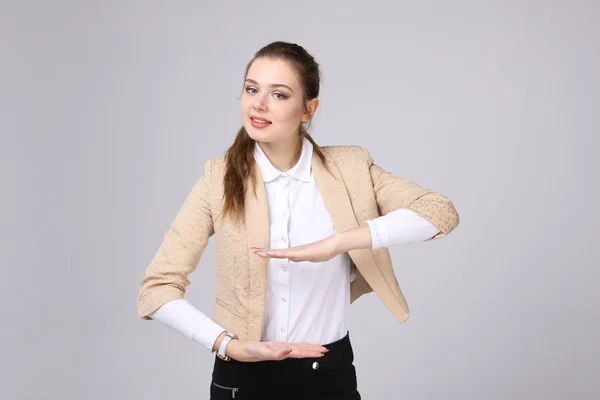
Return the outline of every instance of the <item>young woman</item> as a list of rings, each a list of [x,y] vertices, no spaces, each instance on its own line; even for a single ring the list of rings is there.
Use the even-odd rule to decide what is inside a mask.
[[[210,392],[211,399],[360,399],[348,330],[350,304],[362,295],[374,291],[399,322],[408,319],[408,307],[394,275],[388,247],[445,237],[459,224],[459,217],[451,201],[442,195],[387,172],[374,163],[367,150],[358,146],[319,147],[306,130],[318,106],[320,79],[318,63],[301,46],[283,42],[274,42],[259,50],[247,66],[241,102],[242,127],[225,156],[206,162],[204,175],[197,181],[165,236],[142,281],[138,299],[138,313],[144,319],[156,319],[216,353]],[[194,271],[212,234],[216,235],[216,293],[212,320],[183,299],[189,274]]]

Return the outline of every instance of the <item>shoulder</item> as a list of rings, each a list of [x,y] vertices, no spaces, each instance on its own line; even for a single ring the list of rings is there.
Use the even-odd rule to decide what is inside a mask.
[[[356,166],[364,164],[371,165],[373,161],[369,152],[365,147],[357,145],[336,145],[334,146],[322,146],[320,147],[326,159],[333,161],[340,166],[344,165]],[[224,156],[213,158],[205,162],[205,175],[215,178],[216,177],[221,178],[224,176],[226,165],[226,161]]]
[[[225,158],[226,157],[223,156],[219,157],[213,158],[206,161],[204,166],[206,175],[220,175],[224,174],[226,163]]]
[[[218,157],[216,158],[209,159],[204,162],[204,169],[203,173],[200,173],[199,182],[202,182],[206,185],[213,187],[222,183],[225,172],[225,157]]]
[[[372,161],[369,151],[364,147],[356,145],[340,145],[338,146],[325,146],[321,147],[325,157],[334,161],[338,164],[361,163],[365,162],[369,165]]]

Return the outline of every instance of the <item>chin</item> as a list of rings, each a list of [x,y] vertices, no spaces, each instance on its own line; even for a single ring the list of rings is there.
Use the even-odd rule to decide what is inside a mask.
[[[244,126],[246,131],[251,139],[262,142],[269,142],[271,138],[272,135],[264,131],[257,129],[250,125],[251,126]]]

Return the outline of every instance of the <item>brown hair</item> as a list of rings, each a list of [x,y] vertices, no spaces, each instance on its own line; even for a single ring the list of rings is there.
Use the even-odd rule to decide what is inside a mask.
[[[237,221],[244,218],[245,195],[248,176],[252,179],[253,186],[256,187],[253,174],[254,162],[253,153],[255,142],[248,134],[243,126],[239,131],[232,145],[225,153],[226,166],[224,178],[224,203],[222,217],[230,216]],[[320,88],[320,77],[319,66],[315,59],[302,47],[296,44],[278,41],[269,44],[257,51],[246,67],[244,77],[244,82],[251,66],[256,59],[261,58],[279,59],[289,62],[296,73],[303,88],[304,103],[318,97]],[[322,151],[309,134],[304,126],[300,124],[299,131],[299,139],[304,135],[312,144],[315,152],[325,165],[325,157]]]

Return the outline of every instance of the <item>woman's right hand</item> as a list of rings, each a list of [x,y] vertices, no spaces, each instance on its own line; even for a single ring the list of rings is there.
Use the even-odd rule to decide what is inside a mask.
[[[235,339],[230,341],[226,350],[226,354],[233,359],[244,362],[253,362],[271,360],[282,360],[288,358],[312,358],[321,357],[330,350],[320,345],[305,343],[289,343],[274,341],[265,342],[245,341]]]

